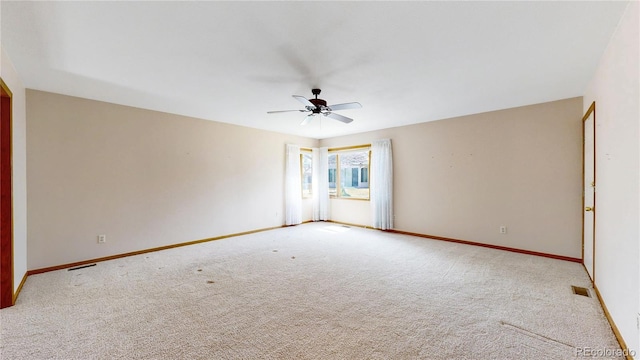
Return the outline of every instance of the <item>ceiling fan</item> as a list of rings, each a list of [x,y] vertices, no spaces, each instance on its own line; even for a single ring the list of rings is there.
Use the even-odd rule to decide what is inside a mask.
[[[349,123],[353,121],[352,119],[332,112],[334,111],[350,109],[362,108],[361,104],[357,102],[346,103],[331,105],[327,105],[327,101],[317,98],[321,91],[321,89],[312,89],[312,93],[316,97],[311,99],[306,99],[305,97],[297,95],[292,95],[305,106],[305,109],[295,110],[269,111],[266,113],[273,114],[271,113],[294,112],[310,112],[302,122],[300,125],[306,125],[317,115],[321,115],[345,123]]]

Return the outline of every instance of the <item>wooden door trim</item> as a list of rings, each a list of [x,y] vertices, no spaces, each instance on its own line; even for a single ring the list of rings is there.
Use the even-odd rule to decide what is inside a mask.
[[[0,234],[0,270],[2,274],[0,277],[0,308],[12,306],[15,302],[14,297],[13,279],[14,275],[13,262],[13,221],[12,176],[12,157],[13,153],[12,144],[12,94],[5,82],[0,77],[0,101],[6,104],[8,101],[8,109],[4,105],[0,110],[2,113],[2,119],[0,135],[2,139],[1,143],[3,148],[6,146],[5,141],[8,143],[7,154],[3,151],[0,152],[2,156],[0,160],[0,170],[2,173],[2,177],[0,193],[3,195],[0,199],[2,230]],[[6,225],[8,223],[8,230]]]
[[[596,122],[595,101],[593,101],[588,109],[582,119],[583,154],[582,165],[582,181],[583,185],[582,198],[582,259],[584,264],[584,257],[585,235],[584,231],[585,223],[585,194],[586,190],[584,180],[586,172],[585,153],[586,144],[585,133],[586,128],[585,125],[587,119],[593,114],[593,182],[596,183]],[[593,205],[593,215],[592,234],[593,238],[592,245],[592,274],[586,273],[591,276],[592,283],[595,285],[596,273],[595,264],[596,266],[596,249],[595,244],[596,235],[595,237],[596,223],[596,199],[595,188],[594,186]]]

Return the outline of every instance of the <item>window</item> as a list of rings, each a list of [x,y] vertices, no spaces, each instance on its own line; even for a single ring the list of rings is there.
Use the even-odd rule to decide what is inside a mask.
[[[356,199],[369,199],[369,171],[370,149],[367,147],[360,147],[355,149],[339,150],[330,151],[329,158],[329,192],[330,196],[335,198]]]
[[[302,151],[300,157],[301,161],[301,165],[302,197],[307,198],[312,196],[312,152]]]
[[[365,182],[368,183],[368,168],[363,168],[361,171],[361,182]]]
[[[335,197],[337,193],[337,154],[328,154],[328,171],[329,193],[330,197]]]
[[[336,176],[336,170],[334,167],[333,169],[329,169],[329,182],[332,183],[333,183],[331,187],[335,188]]]

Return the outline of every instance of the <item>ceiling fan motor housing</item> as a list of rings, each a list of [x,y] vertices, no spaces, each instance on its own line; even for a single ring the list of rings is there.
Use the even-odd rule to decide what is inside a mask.
[[[321,93],[321,89],[320,89],[314,88],[316,89],[312,89],[312,93],[315,97],[315,99],[308,99],[311,103],[315,105],[315,108],[306,107],[310,110],[315,114],[321,113],[326,107],[327,106],[327,102],[326,101],[322,99],[318,99],[318,95]]]
[[[327,106],[327,102],[325,100],[315,98],[317,99],[309,99],[309,103],[310,102],[315,105],[315,109],[312,109],[313,113],[319,113]]]

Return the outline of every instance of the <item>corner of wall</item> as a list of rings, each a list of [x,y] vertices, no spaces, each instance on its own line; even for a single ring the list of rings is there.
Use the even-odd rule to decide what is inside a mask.
[[[610,314],[612,328],[619,330],[620,342],[625,344],[639,356],[640,352],[640,330],[637,323],[640,313],[640,245],[638,241],[640,234],[640,127],[638,121],[640,117],[640,2],[630,1],[585,91],[583,106],[584,111],[595,101],[596,141],[596,202],[597,206],[595,238],[595,280],[603,301]]]

